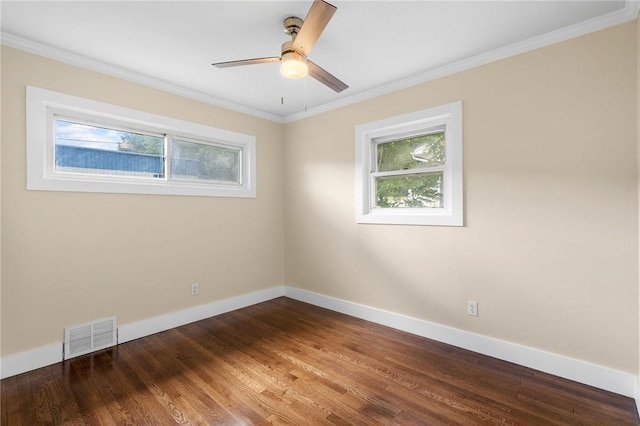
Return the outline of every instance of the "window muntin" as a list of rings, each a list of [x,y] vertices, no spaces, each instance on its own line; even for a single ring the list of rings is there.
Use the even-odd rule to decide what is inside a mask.
[[[256,156],[255,137],[202,125],[33,87],[27,86],[27,190],[152,194],[229,197],[256,197]],[[202,155],[199,167],[193,167],[196,159],[184,156],[184,151]]]
[[[462,102],[455,102],[446,105],[360,125],[356,127],[356,219],[358,223],[463,226],[462,161]]]

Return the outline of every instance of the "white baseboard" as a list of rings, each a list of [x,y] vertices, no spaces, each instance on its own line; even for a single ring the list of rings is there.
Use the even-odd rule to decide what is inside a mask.
[[[593,364],[583,361],[473,333],[434,323],[366,306],[293,287],[285,286],[284,295],[290,298],[411,333],[531,368],[588,385],[638,399],[635,389],[637,377],[633,374]]]
[[[225,299],[167,314],[120,326],[118,330],[118,343],[123,343],[203,319],[283,296],[284,292],[284,286],[277,286],[271,288]],[[2,379],[63,361],[63,347],[62,342],[6,356],[0,359],[0,375]]]
[[[640,414],[640,375],[635,377],[635,392],[634,397],[636,404],[636,408],[638,412],[639,416]]]
[[[267,289],[246,294],[225,299],[183,310],[159,316],[120,326],[118,332],[118,343],[123,343],[183,325],[204,319],[249,306],[283,296],[284,292],[283,286],[275,286]]]
[[[483,354],[606,390],[636,399],[636,406],[640,407],[640,377],[632,374],[532,348],[406,316],[366,306],[289,286],[277,286],[271,288],[242,295],[120,326],[118,341],[122,343],[235,310],[283,296],[332,310]],[[0,359],[0,378],[9,377],[62,361],[62,342],[6,356]]]
[[[33,370],[62,361],[63,357],[63,344],[62,341],[58,343],[2,357],[0,375],[2,379]]]

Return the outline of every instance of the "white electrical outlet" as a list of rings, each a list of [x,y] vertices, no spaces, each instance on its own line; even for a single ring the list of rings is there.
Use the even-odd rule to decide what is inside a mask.
[[[473,316],[478,316],[478,302],[476,301],[468,301],[467,304],[467,311],[468,315]]]
[[[198,283],[193,283],[191,286],[191,295],[193,296],[198,295],[199,291]]]

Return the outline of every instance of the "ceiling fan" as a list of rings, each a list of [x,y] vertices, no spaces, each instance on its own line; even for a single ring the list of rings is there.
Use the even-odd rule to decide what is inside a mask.
[[[221,68],[277,62],[281,62],[281,73],[285,78],[296,79],[309,75],[338,93],[348,88],[346,84],[307,58],[311,50],[335,12],[336,7],[322,0],[315,0],[304,21],[297,17],[286,17],[283,22],[285,31],[292,39],[282,44],[281,57],[266,57],[215,63],[211,65]]]

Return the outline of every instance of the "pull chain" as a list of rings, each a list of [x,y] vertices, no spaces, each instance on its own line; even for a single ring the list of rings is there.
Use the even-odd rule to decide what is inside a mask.
[[[307,84],[308,76],[305,76],[304,80],[305,92],[304,101],[305,99],[304,106],[304,112],[307,112]]]
[[[284,77],[281,73],[281,105],[285,104],[284,103]]]

